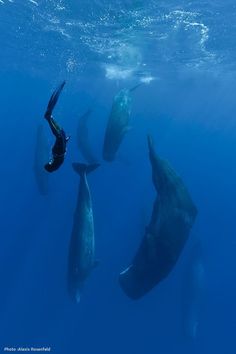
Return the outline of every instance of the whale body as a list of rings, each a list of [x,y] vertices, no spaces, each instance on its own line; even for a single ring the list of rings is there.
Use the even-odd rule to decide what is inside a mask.
[[[110,162],[114,160],[116,156],[116,154],[125,135],[130,128],[129,123],[130,125],[131,105],[132,102],[131,97],[131,90],[127,89],[122,89],[114,98],[105,133],[103,148],[103,159]]]
[[[153,208],[151,219],[147,227],[143,238],[130,266],[120,273],[119,279],[120,285],[123,290],[130,298],[135,299],[141,298],[161,281],[166,278],[174,267],[178,259],[187,240],[197,214],[197,210],[182,180],[168,163],[160,158],[156,153],[153,146],[152,139],[148,136],[149,156],[152,168],[152,175],[153,183],[157,193]]]
[[[78,196],[76,208],[74,214],[74,218],[72,231],[69,250],[68,279],[68,286],[71,297],[77,302],[79,302],[82,289],[85,281],[96,264],[95,258],[95,250],[94,227],[92,203],[91,196],[87,180],[87,174],[98,168],[99,164],[88,165],[76,163],[73,163],[73,168],[80,176],[80,180]]]

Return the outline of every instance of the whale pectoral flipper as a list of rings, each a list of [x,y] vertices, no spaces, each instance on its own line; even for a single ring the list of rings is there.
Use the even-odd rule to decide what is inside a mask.
[[[84,174],[84,173],[88,174],[96,169],[101,165],[97,163],[88,165],[87,164],[79,163],[72,163],[73,168],[75,172],[77,172],[80,176]]]

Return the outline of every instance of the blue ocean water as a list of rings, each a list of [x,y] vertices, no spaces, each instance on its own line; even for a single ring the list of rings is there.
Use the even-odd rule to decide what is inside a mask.
[[[111,354],[175,354],[236,353],[235,336],[236,321],[235,238],[236,122],[235,118],[236,56],[236,3],[230,0],[167,1],[117,0],[0,0],[0,63],[1,85],[0,105],[1,127],[1,179],[0,316],[0,349],[3,353],[5,348],[50,347],[52,353]],[[149,221],[155,195],[151,177],[146,138],[148,133],[152,134],[158,154],[168,160],[184,181],[198,209],[197,218],[181,257],[168,277],[140,300],[131,300],[122,291],[118,282],[119,273],[129,265],[137,249]],[[79,181],[71,166],[72,162],[83,161],[76,142],[78,119],[89,108],[93,110],[89,122],[90,145],[101,164],[98,170],[88,177],[93,202],[96,245],[96,258],[101,262],[86,281],[80,304],[72,303],[67,290],[67,273],[68,251]],[[48,144],[52,145],[54,140],[43,117],[50,94],[64,78],[67,82],[55,111],[55,117],[71,137],[64,165],[48,177],[48,192],[45,197],[40,194],[34,170],[37,129],[43,123]],[[124,138],[114,163],[102,162],[102,148],[104,132],[114,96],[123,88],[130,88],[139,83],[143,83],[132,95],[131,129]],[[184,296],[192,300],[186,270],[190,269],[191,250],[195,240],[200,240],[202,247],[202,262],[204,270],[204,282],[200,301],[191,301],[197,312],[197,335],[190,339],[183,330]]]

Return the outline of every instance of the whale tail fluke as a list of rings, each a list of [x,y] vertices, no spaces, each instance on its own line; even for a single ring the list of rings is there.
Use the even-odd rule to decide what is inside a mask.
[[[87,164],[79,163],[72,163],[73,168],[75,172],[77,172],[81,177],[84,174],[88,174],[96,169],[101,165],[97,163],[88,165]]]

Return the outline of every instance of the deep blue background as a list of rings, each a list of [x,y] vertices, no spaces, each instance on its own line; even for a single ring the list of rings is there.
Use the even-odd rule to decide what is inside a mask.
[[[26,32],[21,40],[14,34],[19,18],[23,22],[24,11],[15,18],[9,16],[9,6],[16,6],[5,2],[0,8],[0,16],[13,26],[4,27],[0,37],[4,54],[0,58],[1,93],[0,98],[1,136],[0,144],[1,158],[1,175],[0,193],[1,197],[0,298],[0,351],[6,346],[51,346],[53,353],[109,354],[113,353],[136,354],[235,353],[236,306],[235,257],[236,250],[235,225],[236,172],[235,157],[236,147],[235,98],[236,76],[232,65],[226,66],[226,62],[233,58],[231,40],[226,40],[228,59],[219,67],[219,62],[209,63],[207,68],[175,68],[163,59],[162,66],[163,71],[158,73],[158,79],[141,87],[133,93],[132,128],[123,142],[115,162],[111,164],[103,162],[100,168],[88,177],[93,200],[96,237],[96,254],[101,264],[93,272],[87,282],[79,305],[73,304],[68,296],[66,278],[68,248],[79,181],[71,166],[72,161],[82,161],[76,145],[76,131],[78,118],[89,106],[94,110],[90,122],[90,137],[92,146],[100,160],[104,130],[111,106],[113,96],[123,87],[131,87],[139,81],[139,76],[123,80],[109,80],[93,61],[94,57],[85,52],[87,66],[80,73],[64,69],[62,59],[58,65],[57,56],[52,60],[35,61],[36,55],[29,56],[30,43],[25,50],[20,47],[26,39],[35,45],[33,32]],[[152,133],[158,154],[168,160],[184,180],[197,206],[199,213],[190,238],[178,263],[169,277],[142,299],[134,302],[123,294],[118,283],[119,272],[128,266],[139,243],[149,219],[155,194],[151,180],[151,169],[148,159],[146,139],[147,133]],[[63,77],[68,80],[55,112],[55,117],[71,136],[65,163],[59,171],[49,177],[49,195],[44,197],[39,194],[33,170],[36,131],[40,122],[44,123],[50,144],[54,141],[43,117],[44,111],[51,92]],[[191,245],[196,238],[202,239],[206,277],[203,306],[200,313],[198,337],[194,342],[185,338],[182,329],[181,289],[186,262]],[[205,12],[213,6],[210,1],[203,6]],[[220,39],[214,46],[222,50],[223,45]],[[211,32],[217,25],[217,16],[212,23]],[[210,31],[209,45],[213,46],[213,35]],[[149,63],[149,69],[157,70],[155,63]],[[52,47],[45,37],[44,47]],[[39,2],[42,9],[45,4]]]

